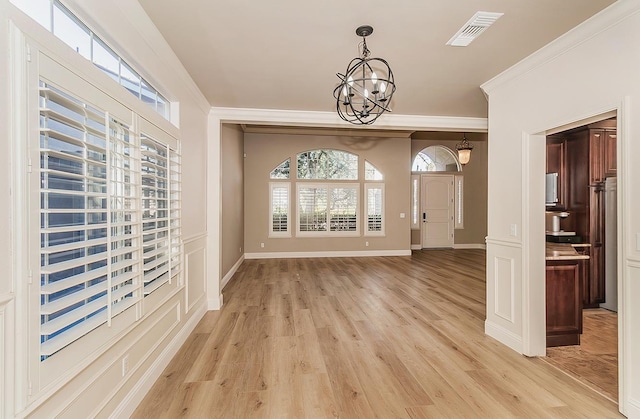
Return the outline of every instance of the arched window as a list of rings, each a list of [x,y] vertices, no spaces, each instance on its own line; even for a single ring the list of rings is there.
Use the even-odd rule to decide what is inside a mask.
[[[303,152],[297,155],[297,169],[298,179],[321,180],[358,180],[358,155],[344,151],[331,149],[319,149]]]
[[[269,238],[289,237],[360,236],[363,230],[365,236],[385,236],[384,193],[384,175],[372,164],[365,160],[362,168],[359,164],[359,155],[345,151],[332,149],[316,149],[295,154],[295,167],[291,167],[292,158],[288,158],[270,171],[270,191]],[[291,176],[291,172],[296,173],[295,179]]]
[[[289,179],[290,177],[290,159],[287,159],[284,161],[270,172],[270,179]]]
[[[417,172],[457,172],[461,171],[461,166],[455,154],[448,147],[436,145],[438,146],[429,146],[418,153],[415,158],[412,165],[411,170]]]

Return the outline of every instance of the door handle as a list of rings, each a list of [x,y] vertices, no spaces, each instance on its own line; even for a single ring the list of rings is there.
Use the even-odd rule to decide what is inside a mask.
[[[423,212],[422,216],[423,214],[423,222],[426,222],[426,212]]]

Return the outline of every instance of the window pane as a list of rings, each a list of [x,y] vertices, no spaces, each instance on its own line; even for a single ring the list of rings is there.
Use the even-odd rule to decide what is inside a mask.
[[[141,79],[139,75],[134,71],[125,63],[121,61],[120,72],[120,84],[128,90],[137,97],[140,98],[140,89]]]
[[[12,3],[48,30],[51,31],[51,0],[11,0]]]
[[[53,19],[53,33],[64,42],[87,59],[91,59],[91,37],[88,30],[85,25],[80,22],[62,6],[57,3],[54,4]]]
[[[354,180],[358,179],[358,156],[354,154],[338,150],[322,149],[305,152],[298,154],[297,161],[298,179],[321,179],[344,180]]]
[[[384,179],[382,174],[377,168],[367,161],[365,161],[365,180],[380,180]]]
[[[157,112],[161,115],[166,119],[169,119],[169,104],[166,98],[164,98],[159,92],[157,95]]]
[[[290,159],[287,159],[270,172],[270,178],[272,179],[289,179],[290,175]]]
[[[272,188],[271,200],[272,212],[272,232],[288,232],[289,190],[288,186],[277,186]]]
[[[378,232],[382,231],[382,216],[383,194],[381,188],[367,188],[367,231],[374,232]]]
[[[149,86],[149,84],[143,79],[141,79],[141,98],[143,102],[151,106],[156,110],[156,90]]]
[[[412,165],[412,171],[423,171],[436,172],[451,171],[455,172],[460,171],[456,155],[449,149],[443,146],[431,146],[424,149],[417,154]]]
[[[317,231],[327,231],[327,188],[303,187],[299,187],[299,230],[302,232]]]
[[[357,231],[357,190],[354,188],[337,188],[331,188],[330,228],[330,231]]]
[[[94,36],[93,43],[93,55],[92,60],[95,65],[117,82],[119,79],[119,57],[107,46],[100,40]]]

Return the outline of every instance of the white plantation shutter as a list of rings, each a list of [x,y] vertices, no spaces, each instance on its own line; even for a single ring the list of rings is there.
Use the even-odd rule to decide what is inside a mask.
[[[170,266],[172,278],[181,273],[183,269],[182,256],[182,224],[181,220],[182,214],[181,200],[182,196],[182,189],[181,180],[182,174],[181,157],[179,153],[170,148],[169,151],[169,180],[170,232],[171,254]]]
[[[144,272],[144,294],[148,295],[170,280],[170,230],[169,215],[170,211],[169,202],[169,151],[168,147],[157,142],[143,133],[141,139],[142,202],[142,221]]]
[[[357,235],[359,231],[359,218],[358,214],[359,204],[359,184],[297,184],[298,215],[297,236],[326,236]]]
[[[290,213],[290,184],[287,182],[272,182],[270,185],[270,208],[269,231],[269,237],[291,237],[289,225]]]
[[[139,267],[140,255],[141,233],[139,225],[139,209],[138,205],[140,186],[140,165],[138,159],[139,149],[133,142],[133,138],[128,128],[113,118],[109,118],[110,168],[109,173],[110,217],[109,221],[110,233],[110,284],[111,318],[140,301],[142,284],[139,278],[140,272]]]
[[[135,176],[135,166],[132,161],[129,127],[109,116],[108,113],[81,101],[45,82],[40,82],[40,243],[41,359],[45,359],[111,318],[134,303],[134,267],[139,256],[135,250],[135,232],[131,212],[133,190],[120,187]],[[121,212],[110,212],[114,208],[123,207]]]
[[[366,210],[366,222],[365,235],[384,235],[384,184],[378,184],[371,183],[365,184]]]
[[[146,135],[136,136],[132,129],[132,124],[43,80],[39,87],[40,141],[39,145],[40,247],[40,360],[44,360],[102,325],[110,326],[119,314],[141,302],[144,295],[148,295],[182,272],[181,215],[181,160],[177,143],[171,136],[166,138],[171,147]],[[123,107],[117,109],[122,116],[127,114]]]

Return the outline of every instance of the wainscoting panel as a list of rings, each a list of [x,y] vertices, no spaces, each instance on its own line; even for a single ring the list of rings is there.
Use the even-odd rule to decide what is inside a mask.
[[[522,317],[522,310],[518,308],[522,306],[522,247],[520,243],[504,240],[497,240],[487,238],[487,318],[485,324],[485,332],[518,352],[522,353],[523,332]]]
[[[494,287],[495,301],[494,310],[495,314],[508,322],[513,323],[515,308],[514,304],[515,272],[514,268],[515,264],[515,260],[511,258],[507,258],[500,256],[495,256],[494,261],[495,289]]]
[[[206,274],[207,270],[206,261],[206,235],[201,235],[184,242],[185,262],[185,309],[188,313],[201,299],[206,298]]]

